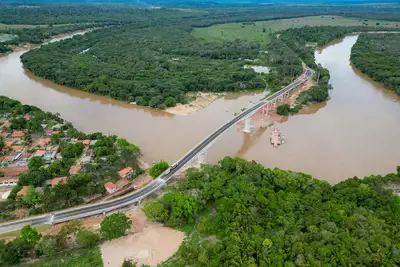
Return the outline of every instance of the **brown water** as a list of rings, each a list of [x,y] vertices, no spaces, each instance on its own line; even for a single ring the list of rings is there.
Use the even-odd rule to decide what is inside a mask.
[[[382,174],[393,171],[400,163],[400,98],[391,92],[382,88],[356,72],[349,63],[350,50],[357,37],[347,37],[341,42],[328,47],[317,55],[317,61],[331,71],[331,84],[335,87],[328,102],[312,106],[302,114],[293,117],[278,126],[288,139],[284,146],[274,150],[269,143],[269,130],[262,129],[250,135],[242,133],[235,128],[230,129],[213,145],[208,153],[208,161],[213,163],[227,155],[238,156],[258,161],[266,166],[305,172],[334,183],[354,175]],[[86,132],[101,132],[121,136],[140,146],[144,154],[144,159],[149,162],[164,159],[172,162],[178,159],[210,133],[244,107],[250,107],[249,101],[257,101],[261,95],[232,95],[219,99],[206,108],[194,114],[187,116],[172,115],[165,112],[132,105],[61,86],[36,77],[22,68],[19,57],[24,52],[15,52],[0,58],[0,94],[37,106],[47,111],[60,113],[62,117],[71,122],[78,128]]]

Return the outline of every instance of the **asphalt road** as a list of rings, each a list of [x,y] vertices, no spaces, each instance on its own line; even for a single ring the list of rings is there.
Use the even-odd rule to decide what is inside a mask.
[[[175,173],[182,169],[185,165],[195,158],[199,154],[217,138],[232,126],[241,120],[251,115],[264,105],[273,100],[291,91],[309,79],[312,75],[311,69],[307,69],[305,75],[280,91],[270,96],[246,110],[236,116],[207,137],[178,161],[173,169],[169,169],[148,185],[136,191],[121,197],[109,201],[77,207],[52,213],[10,222],[0,224],[0,233],[4,233],[21,229],[24,226],[28,224],[35,226],[44,224],[59,223],[103,213],[136,203],[140,201],[144,198],[150,195],[165,185],[167,181],[171,179]]]

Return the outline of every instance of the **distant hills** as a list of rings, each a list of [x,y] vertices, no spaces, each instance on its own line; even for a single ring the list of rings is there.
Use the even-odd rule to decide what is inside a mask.
[[[382,5],[391,4],[399,4],[399,0],[304,0],[300,1],[292,0],[209,0],[211,1],[203,0],[132,0],[16,0],[3,0],[2,3],[13,4],[50,3],[123,3],[127,4],[127,3],[139,5],[158,4],[165,4],[170,5],[175,4],[182,5],[186,4],[191,5],[198,5],[203,6],[208,5],[212,6],[213,5],[262,5],[285,4],[293,4],[297,5],[308,4],[347,4],[378,4]]]

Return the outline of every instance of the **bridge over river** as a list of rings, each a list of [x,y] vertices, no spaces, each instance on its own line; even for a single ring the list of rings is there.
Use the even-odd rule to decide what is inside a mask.
[[[109,201],[77,207],[65,210],[55,212],[51,214],[46,214],[15,221],[0,224],[0,233],[4,233],[17,230],[29,224],[35,226],[45,224],[51,224],[64,222],[107,212],[137,203],[140,203],[141,200],[155,192],[165,185],[175,174],[191,163],[195,162],[200,163],[204,161],[205,155],[209,147],[226,131],[240,121],[244,120],[244,132],[251,132],[251,117],[259,110],[269,108],[276,105],[277,102],[282,101],[284,97],[289,96],[291,92],[311,78],[313,73],[311,69],[306,69],[302,75],[292,83],[286,87],[260,101],[250,108],[242,112],[224,124],[208,136],[179,160],[157,178],[146,186],[138,190],[118,198]]]

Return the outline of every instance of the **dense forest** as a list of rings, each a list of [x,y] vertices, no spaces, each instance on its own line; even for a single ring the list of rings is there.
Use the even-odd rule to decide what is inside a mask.
[[[70,32],[87,29],[102,26],[95,24],[75,24],[77,25],[53,26],[44,27],[26,28],[7,28],[0,31],[0,36],[3,34],[8,34],[16,37],[14,38],[0,43],[0,54],[1,52],[1,46],[6,47],[12,45],[17,45],[25,43],[39,44],[53,36]],[[9,51],[11,49],[8,47]]]
[[[45,46],[38,50],[32,50],[22,56],[22,61],[27,68],[37,75],[51,80],[58,83],[94,93],[110,96],[117,99],[136,103],[140,105],[162,108],[173,106],[177,103],[185,103],[185,92],[196,91],[206,91],[217,92],[264,88],[266,83],[251,70],[242,68],[247,63],[238,58],[256,58],[260,49],[257,43],[246,41],[227,42],[220,44],[204,44],[199,42],[182,28],[163,27],[138,29],[127,27],[109,28],[93,32],[83,36],[77,36],[70,40]]]
[[[351,61],[356,67],[376,81],[382,83],[385,87],[393,89],[400,95],[400,34],[394,34],[364,34],[360,35],[356,43],[352,48],[351,55]]]
[[[7,14],[0,21],[11,23],[33,23],[33,21],[43,21],[47,23],[78,23],[73,27],[84,27],[90,22],[91,27],[102,25],[102,29],[58,43],[51,44],[24,54],[21,59],[25,67],[36,75],[63,85],[129,102],[135,102],[140,105],[163,109],[187,102],[186,93],[199,91],[218,92],[265,89],[274,92],[293,81],[302,71],[301,60],[321,74],[327,72],[315,64],[313,47],[306,47],[306,42],[316,42],[320,45],[354,31],[366,31],[369,27],[307,27],[284,31],[278,40],[274,35],[267,48],[257,42],[246,40],[227,41],[218,43],[201,40],[193,37],[189,32],[195,27],[205,27],[217,23],[222,23],[298,17],[319,14],[341,14],[348,12],[365,12],[365,9],[355,7],[351,10],[337,7],[326,8],[306,6],[302,7],[289,6],[251,7],[201,8],[193,10],[159,9],[139,9],[129,5],[115,6],[111,7],[100,5],[82,5],[72,4],[66,6],[67,12],[62,13],[62,7],[44,5],[36,10],[18,9],[11,5],[0,6],[0,13]],[[322,101],[329,97],[327,79],[322,79],[311,93],[304,93],[301,102]],[[250,60],[262,62],[274,68],[270,74],[258,74],[244,67]],[[48,26],[36,34],[28,35],[27,39],[32,38],[37,43],[47,35]],[[22,35],[8,30],[7,34],[18,35],[20,40]],[[73,26],[52,26],[53,29]],[[99,14],[96,18],[92,14]]]
[[[217,166],[205,165],[200,169],[190,169],[185,179],[181,181],[161,198],[146,205],[145,210],[147,216],[166,225],[186,229],[189,235],[176,255],[161,266],[333,266],[399,266],[400,237],[398,231],[400,224],[400,198],[384,187],[388,181],[400,182],[400,166],[396,173],[383,176],[372,176],[361,179],[354,177],[333,186],[324,181],[316,179],[306,174],[287,171],[266,169],[262,165],[237,158],[226,157]]]
[[[293,28],[283,31],[280,35],[280,39],[298,55],[307,65],[315,70],[316,74],[315,78],[317,83],[309,90],[302,92],[299,96],[296,102],[301,105],[311,102],[321,102],[326,100],[329,96],[329,91],[332,87],[328,83],[330,78],[329,71],[316,64],[315,60],[314,45],[321,47],[336,39],[342,38],[346,35],[355,32],[382,31],[390,31],[394,29],[381,27],[353,26],[349,27],[339,26],[321,26],[311,27],[308,26],[300,28]],[[308,44],[314,44],[312,45],[306,45]]]

